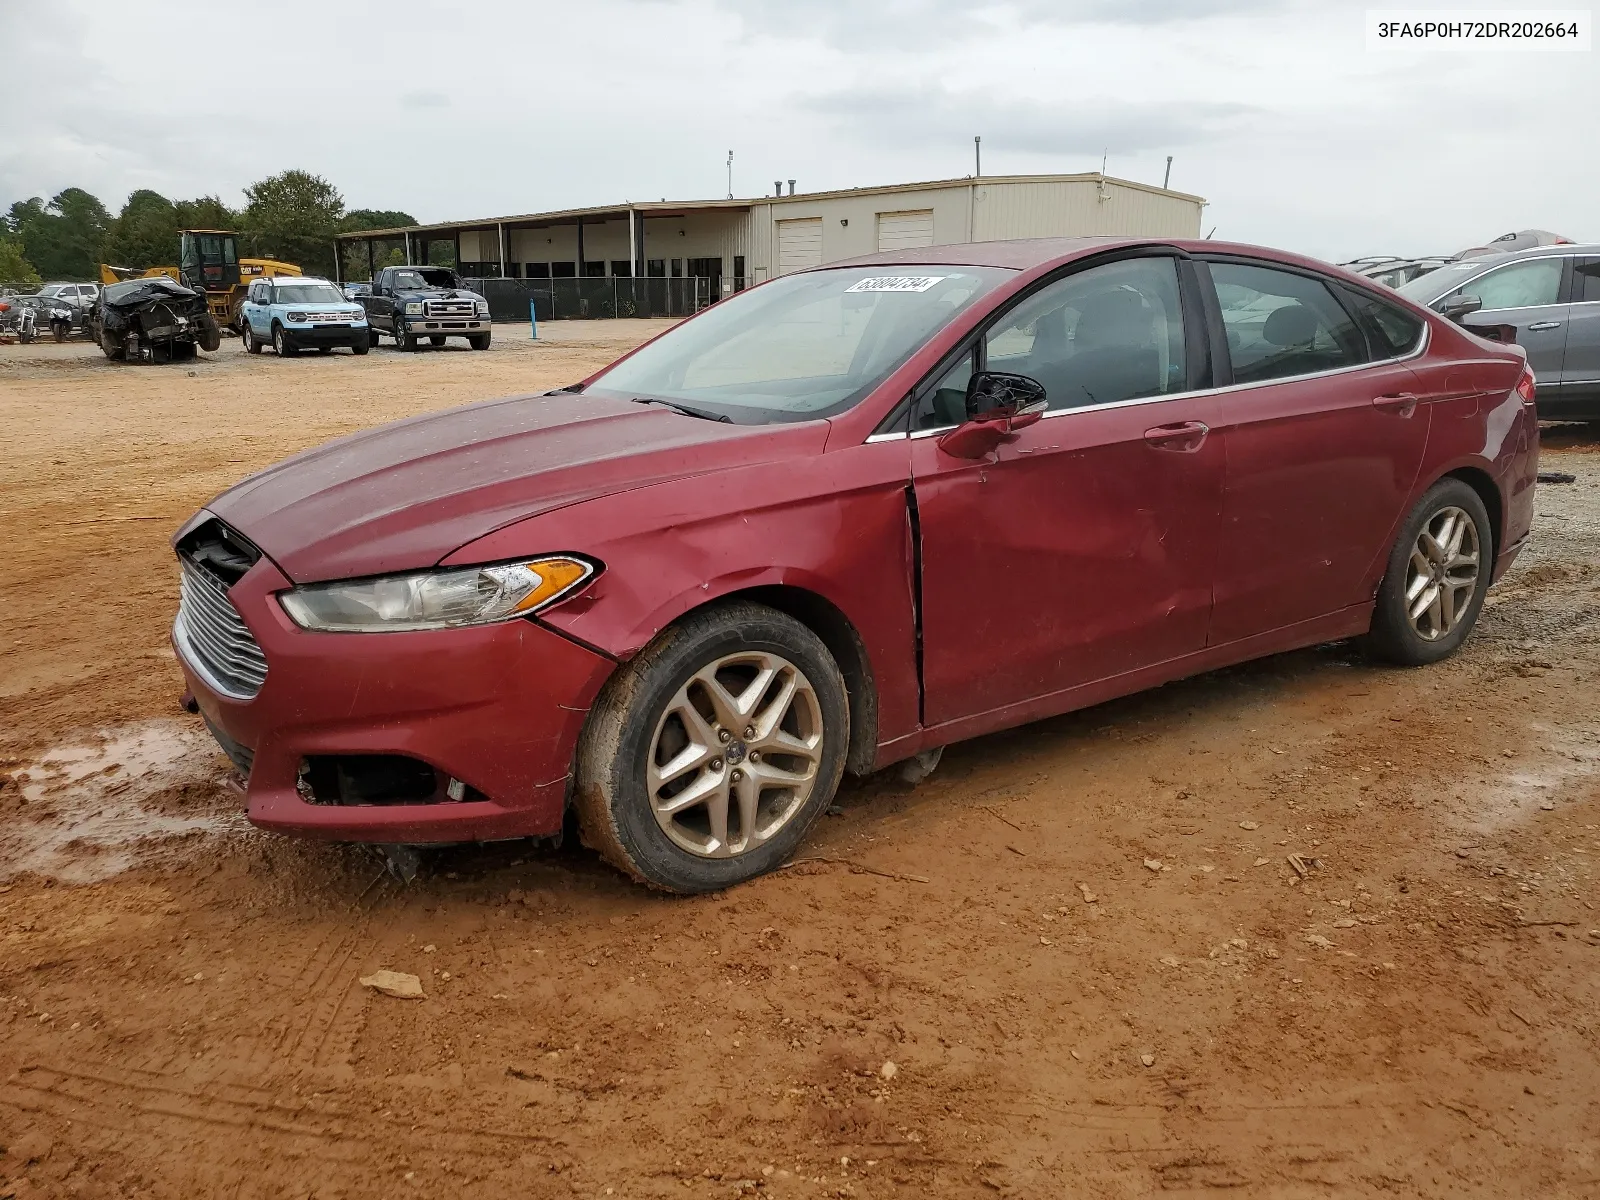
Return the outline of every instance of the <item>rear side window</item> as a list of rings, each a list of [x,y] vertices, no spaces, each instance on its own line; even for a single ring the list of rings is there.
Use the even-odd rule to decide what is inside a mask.
[[[1600,302],[1600,258],[1590,258],[1576,263],[1575,267],[1573,300],[1577,302]]]
[[[1364,327],[1375,358],[1395,357],[1409,352],[1416,347],[1422,333],[1423,323],[1419,318],[1364,291],[1354,288],[1346,288],[1342,290],[1349,304],[1356,312]]]
[[[1356,324],[1324,282],[1304,275],[1265,267],[1213,261],[1209,268],[1219,301],[1236,383],[1249,383],[1311,374],[1357,365],[1367,361],[1365,340]]]

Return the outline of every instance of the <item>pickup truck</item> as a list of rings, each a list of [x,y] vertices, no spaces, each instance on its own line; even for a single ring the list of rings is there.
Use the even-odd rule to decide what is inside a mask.
[[[418,339],[426,336],[432,345],[441,346],[451,336],[465,337],[473,350],[488,350],[491,340],[491,324],[487,300],[464,287],[453,269],[434,266],[395,266],[383,268],[373,282],[371,294],[358,297],[367,313],[375,344],[379,331],[395,338],[400,350],[415,351]]]

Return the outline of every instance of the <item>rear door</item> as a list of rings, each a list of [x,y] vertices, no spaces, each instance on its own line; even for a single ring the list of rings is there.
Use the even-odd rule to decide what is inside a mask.
[[[1569,416],[1579,419],[1600,420],[1600,257],[1585,257],[1575,261],[1568,310],[1568,326],[1562,373],[1558,381],[1559,387],[1552,397],[1540,383],[1540,415]],[[1547,395],[1554,402],[1546,405]]]
[[[1386,552],[1421,465],[1432,408],[1419,402],[1420,381],[1396,352],[1371,346],[1356,315],[1321,275],[1268,263],[1220,257],[1209,262],[1226,339],[1218,354],[1233,383],[1221,393],[1228,457],[1210,644],[1221,645],[1324,617],[1363,602],[1362,584],[1376,555]]]
[[[913,417],[912,466],[922,554],[925,721],[930,726],[991,713],[1203,649],[1210,610],[1224,462],[1215,395],[1200,390],[1208,371],[1199,309],[1181,294],[1178,260],[1159,254],[1092,266],[1041,286],[993,321],[969,354],[920,395]],[[963,419],[965,384],[975,368],[1026,374],[1044,384],[1051,411],[981,460],[954,457],[940,448],[938,434]]]
[[[1466,316],[1461,323],[1468,329],[1510,325],[1516,329],[1516,342],[1524,348],[1541,388],[1546,379],[1555,383],[1562,380],[1570,307],[1563,299],[1567,292],[1567,278],[1572,258],[1556,253],[1507,263],[1462,286],[1456,294],[1481,299],[1483,308]]]

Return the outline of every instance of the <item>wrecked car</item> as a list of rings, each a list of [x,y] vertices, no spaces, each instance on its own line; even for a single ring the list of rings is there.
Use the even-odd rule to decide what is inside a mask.
[[[220,328],[210,314],[205,295],[160,274],[108,285],[102,290],[89,325],[89,334],[98,342],[107,358],[116,361],[180,361],[194,358],[198,348],[212,353],[220,346]]]
[[[841,777],[908,763],[925,773],[945,746],[1237,662],[1357,636],[1381,659],[1420,666],[1452,655],[1530,533],[1538,450],[1532,376],[1521,348],[1485,342],[1381,286],[1297,255],[1214,242],[1102,237],[922,247],[791,273],[723,300],[574,386],[413,417],[299,454],[222,492],[174,534],[182,581],[172,640],[194,710],[244,775],[248,818],[264,830],[401,847],[560,834],[570,812],[585,842],[636,880],[679,893],[721,889],[780,866],[831,802]]]

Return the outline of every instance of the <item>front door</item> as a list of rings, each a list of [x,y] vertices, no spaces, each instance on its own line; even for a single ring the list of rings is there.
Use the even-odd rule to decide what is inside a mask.
[[[1048,284],[999,317],[964,360],[920,397],[914,416],[912,468],[921,538],[924,720],[930,726],[988,713],[1201,650],[1206,640],[1224,463],[1215,396],[1193,395],[1176,261],[1165,256],[1129,259],[1093,267]],[[1025,374],[1044,384],[1051,411],[980,461],[953,457],[939,447],[937,431],[961,420],[966,379],[975,368]]]
[[[1432,412],[1419,377],[1385,347],[1375,348],[1327,285],[1312,275],[1234,261],[1210,263],[1227,340],[1234,386],[1221,395],[1228,440],[1228,463],[1210,643],[1219,645],[1322,617],[1363,602],[1362,585],[1377,555],[1385,554],[1421,467]]]
[[[1555,385],[1563,376],[1570,306],[1562,301],[1564,272],[1571,258],[1555,255],[1507,263],[1470,282],[1435,307],[1459,295],[1480,299],[1483,307],[1463,318],[1461,324],[1468,329],[1509,325],[1516,329],[1516,342],[1526,350],[1541,391],[1546,380]]]

